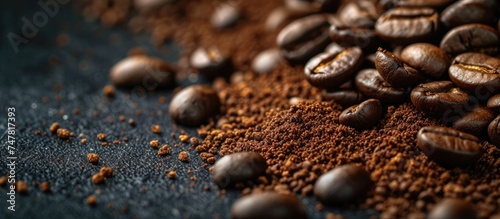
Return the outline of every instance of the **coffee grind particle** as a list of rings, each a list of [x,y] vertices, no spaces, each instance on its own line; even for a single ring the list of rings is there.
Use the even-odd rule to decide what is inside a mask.
[[[107,135],[103,133],[99,133],[98,135],[97,133],[97,139],[102,142],[105,142],[106,140]]]
[[[87,159],[89,163],[96,164],[99,162],[99,158],[98,154],[94,153],[90,153],[88,154],[87,155]]]
[[[7,176],[1,176],[0,179],[0,186],[2,186],[6,184],[8,180]]]
[[[188,141],[189,140],[189,136],[187,135],[180,135],[179,137],[180,141],[184,143]]]
[[[101,173],[98,173],[94,174],[91,178],[92,183],[97,184],[99,184],[104,183],[105,179],[105,176]]]
[[[40,184],[40,188],[43,193],[49,193],[51,191],[50,186],[51,185],[47,182],[43,182]]]
[[[167,173],[167,177],[170,179],[174,179],[176,176],[176,171],[170,171]]]
[[[55,133],[56,133],[60,126],[59,127],[59,123],[55,122],[52,124],[51,125],[49,129],[50,132]]]
[[[179,153],[178,158],[179,160],[183,162],[187,162],[188,160],[188,153],[184,151],[183,151]]]
[[[85,138],[81,140],[81,142],[82,144],[86,144],[87,143],[87,139]]]
[[[109,167],[103,167],[101,168],[99,173],[103,175],[105,177],[109,177],[113,176],[113,169]]]
[[[97,200],[95,196],[93,195],[89,195],[91,196],[88,196],[86,200],[88,205],[93,206],[95,206],[97,204]]]
[[[152,125],[151,128],[150,128],[153,133],[157,134],[161,134],[161,127],[158,125]]]
[[[158,151],[158,155],[162,156],[166,156],[166,155],[170,154],[172,149],[167,145],[166,144],[162,146]]]
[[[25,182],[20,180],[16,182],[16,191],[19,193],[24,195],[28,193],[28,184]]]
[[[156,150],[158,148],[160,144],[159,141],[160,140],[151,140],[153,141],[149,141],[151,142],[149,143],[151,147],[155,148]]]
[[[109,98],[111,98],[115,96],[115,90],[114,86],[110,85],[107,85],[103,87],[102,91],[105,96]]]
[[[65,139],[63,140],[69,139],[70,135],[70,131],[66,129],[62,128],[58,128],[60,129],[57,129],[56,134],[57,137],[61,139]]]

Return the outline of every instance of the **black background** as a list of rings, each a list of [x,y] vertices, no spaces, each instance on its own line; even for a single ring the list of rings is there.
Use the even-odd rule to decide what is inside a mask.
[[[37,29],[38,33],[25,45],[20,45],[16,54],[6,34],[11,32],[21,36],[24,16],[31,21],[35,13],[43,11],[36,1],[2,1],[0,31],[1,40],[0,49],[0,143],[0,176],[8,173],[6,162],[7,152],[7,108],[15,106],[16,112],[16,180],[24,180],[30,185],[28,195],[16,195],[16,212],[7,211],[7,186],[0,187],[0,218],[221,218],[228,218],[231,205],[239,196],[240,191],[231,190],[223,197],[217,195],[218,190],[210,179],[207,169],[201,168],[202,162],[196,152],[189,151],[189,163],[182,163],[177,158],[178,153],[189,148],[191,144],[180,144],[167,158],[158,156],[156,151],[149,146],[149,140],[157,139],[172,146],[174,142],[181,143],[176,139],[172,139],[169,133],[178,133],[182,128],[192,136],[196,136],[196,130],[184,127],[174,128],[167,112],[171,90],[152,92],[143,89],[117,90],[116,98],[108,101],[102,95],[102,87],[109,83],[108,74],[111,66],[126,56],[128,50],[138,46],[146,47],[150,55],[160,57],[170,63],[175,63],[182,48],[169,41],[161,50],[153,48],[146,34],[138,35],[132,34],[124,27],[106,27],[96,21],[89,21],[75,14],[70,4],[63,5],[54,17],[49,17],[46,25]],[[88,140],[87,144],[82,145],[78,136],[67,143],[50,134],[35,136],[35,130],[46,132],[52,122],[59,122],[62,127],[79,134],[83,133]],[[109,178],[104,185],[93,185],[89,178],[103,166],[127,168],[115,169],[116,176]],[[343,214],[344,218],[365,218],[375,215],[374,211],[353,211],[337,209],[326,210]],[[100,132],[108,134],[107,141],[128,137],[131,141],[118,145],[102,147],[95,136]],[[313,197],[300,198],[308,208],[311,218],[324,218],[327,211],[318,212],[314,210],[317,203]],[[32,185],[33,181],[47,181],[51,183],[52,194],[41,193],[40,188]],[[67,33],[70,37],[69,45],[61,48],[56,45],[57,35]],[[100,161],[98,165],[89,164],[85,156],[90,152],[99,153]],[[137,123],[136,128],[118,121],[118,116],[123,114],[128,118],[134,118]],[[86,197],[95,193],[98,201],[96,208],[86,205]],[[162,135],[153,134],[148,127],[154,124],[162,125]],[[61,65],[55,66],[49,64],[49,56],[58,56]],[[177,177],[174,181],[167,178],[165,171],[177,170]],[[196,77],[179,84],[201,83]],[[167,97],[167,103],[160,104],[157,99],[162,96]],[[76,108],[82,110],[79,116],[71,112]],[[135,115],[136,109],[142,109],[143,115]],[[212,189],[208,192],[202,188],[208,184]],[[190,181],[190,176],[197,176],[197,182]],[[42,97],[49,97],[48,103],[43,103]],[[92,115],[94,111],[100,112],[96,118]],[[122,212],[121,208],[128,208],[127,214]]]

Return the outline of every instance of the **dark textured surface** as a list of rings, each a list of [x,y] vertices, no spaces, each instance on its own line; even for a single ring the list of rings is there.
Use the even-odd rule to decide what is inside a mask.
[[[49,18],[48,22],[28,44],[21,46],[15,54],[6,36],[7,32],[21,33],[23,15],[28,18],[41,9],[33,2],[23,4],[3,1],[0,28],[2,40],[0,47],[0,144],[0,175],[6,175],[7,138],[4,134],[7,127],[7,107],[16,107],[16,172],[16,180],[25,180],[29,185],[28,195],[16,195],[16,212],[7,211],[7,186],[0,187],[0,218],[109,218],[113,217],[134,218],[227,218],[231,205],[239,195],[240,191],[228,191],[225,197],[216,196],[218,189],[209,177],[208,170],[201,168],[202,162],[196,152],[190,150],[189,163],[182,163],[177,158],[178,152],[189,149],[191,144],[182,144],[166,157],[161,157],[149,145],[150,140],[157,139],[172,146],[174,142],[180,143],[179,139],[172,139],[170,133],[179,134],[180,128],[174,129],[167,113],[170,91],[149,92],[143,89],[117,90],[116,98],[106,101],[101,92],[102,87],[109,83],[108,74],[110,67],[125,56],[130,47],[145,46],[150,54],[160,57],[174,64],[181,49],[169,42],[161,51],[153,49],[146,35],[132,35],[124,27],[108,28],[74,15],[69,5],[65,5],[56,16]],[[45,133],[54,121],[78,135],[82,132],[89,141],[83,146],[77,136],[67,143],[57,138],[49,132],[47,136],[33,134],[37,130]],[[90,180],[91,175],[97,172],[103,166],[114,167],[116,176],[109,178],[104,185],[93,185]],[[110,142],[125,136],[132,140],[127,143],[102,147],[95,136],[101,132],[107,134]],[[314,210],[316,203],[315,198],[301,198],[308,208],[311,218],[324,218],[325,211],[319,213]],[[56,46],[56,38],[62,31],[70,35],[70,45],[62,48]],[[33,181],[47,181],[51,183],[52,194],[41,193],[40,188],[32,185]],[[338,213],[342,212],[345,218],[367,218],[367,212],[349,212],[332,209]],[[101,159],[98,165],[89,164],[85,156],[90,152],[98,153]],[[138,126],[132,127],[125,122],[118,122],[118,116],[123,114],[128,118],[134,118]],[[86,197],[97,193],[97,207],[91,207],[86,204]],[[154,124],[162,125],[162,135],[153,134],[148,127]],[[50,55],[56,55],[62,64],[58,66],[49,65],[48,60]],[[177,177],[174,181],[167,178],[165,171],[177,170]],[[167,103],[160,104],[157,99],[162,96],[167,97]],[[183,128],[194,137],[195,129]],[[71,112],[76,108],[82,110],[79,116]],[[208,184],[212,189],[208,192],[202,188]],[[136,109],[142,109],[142,115],[135,115]],[[196,176],[199,181],[190,181],[190,176]],[[42,97],[48,97],[49,101],[43,104]],[[97,117],[92,116],[94,111],[100,112]],[[128,213],[122,212],[122,208],[128,208]],[[180,83],[185,85],[196,81]],[[59,94],[61,101],[55,100]],[[193,173],[187,174],[188,168]]]

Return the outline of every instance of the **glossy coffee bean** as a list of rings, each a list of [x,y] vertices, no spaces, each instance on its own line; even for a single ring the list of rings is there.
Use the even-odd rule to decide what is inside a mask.
[[[433,8],[395,8],[386,12],[379,17],[375,26],[375,30],[382,39],[387,42],[399,44],[407,44],[426,40],[435,35],[438,29],[438,14]]]
[[[365,69],[358,73],[355,79],[355,83],[358,90],[364,95],[369,98],[374,98],[379,100],[383,103],[390,104],[395,104],[403,102],[408,97],[410,90],[407,88],[397,88],[392,86],[384,80],[376,69]]]
[[[488,135],[491,143],[495,145],[499,148],[500,148],[500,116],[499,114],[488,126]]]
[[[362,50],[358,47],[351,47],[343,50],[343,51],[336,53],[322,53],[317,55],[309,60],[306,65],[304,71],[307,80],[314,86],[326,89],[335,89],[342,84],[353,78],[354,76],[361,66],[362,62]]]
[[[304,219],[308,218],[306,210],[301,201],[292,195],[281,194],[273,192],[265,192],[261,193],[253,194],[238,199],[233,205],[231,209],[231,218],[235,219]]]
[[[360,103],[364,101],[365,99],[364,95],[357,91],[351,90],[346,90],[328,91],[324,90],[322,94],[322,99],[326,101],[330,101],[332,100],[337,103],[341,105],[343,107],[349,107]]]
[[[211,87],[204,85],[192,85],[185,88],[178,92],[172,99],[170,103],[169,110],[169,114],[172,119],[177,123],[184,125],[191,126],[196,126],[201,124],[205,122],[209,118],[216,115],[219,111],[221,105],[220,100],[217,94]]]
[[[483,154],[483,150],[481,148],[479,139],[474,136],[454,129],[434,126],[429,126],[421,128],[417,135],[417,144],[421,151],[425,154],[432,160],[446,167],[463,167],[475,164]]]
[[[337,167],[332,170],[321,175],[316,182],[314,188],[314,194],[318,200],[324,204],[330,205],[350,203],[364,197],[372,187],[373,183],[368,172],[363,168],[354,164],[348,164]]]
[[[346,47],[350,47],[357,46],[361,48],[365,51],[371,50],[375,48],[381,44],[381,40],[372,29],[352,27],[344,27],[335,25],[331,25],[329,31],[331,40],[341,45]]]
[[[266,160],[259,153],[251,152],[239,152],[233,154],[227,155],[217,161],[214,166],[211,172],[212,178],[219,186],[223,188],[232,185],[239,182],[243,182],[249,180],[253,180],[259,176],[264,175],[267,168]]]
[[[438,47],[428,43],[416,43],[408,46],[403,49],[400,56],[403,61],[414,68],[421,73],[425,75],[435,79],[440,78],[443,74],[447,73],[449,67],[451,62],[447,56],[445,52]]]
[[[449,6],[442,12],[440,16],[440,20],[443,25],[448,28],[453,28],[462,25],[473,23],[479,23],[494,26],[499,17],[495,14],[495,10],[487,4],[485,0],[460,0]]]
[[[442,200],[436,204],[430,213],[428,219],[474,219],[478,218],[477,213],[474,208],[474,205],[464,200],[447,198]]]
[[[398,57],[392,53],[381,48],[379,48],[375,55],[375,65],[377,70],[387,83],[388,83],[395,87],[408,87],[417,83],[423,80],[424,78],[419,72],[410,66],[407,65]]]
[[[455,57],[449,69],[449,75],[451,80],[459,87],[470,91],[477,96],[487,94],[496,93],[500,88],[500,59],[495,58],[481,53],[465,53]]]
[[[279,49],[270,49],[260,52],[253,60],[251,66],[253,71],[254,71],[258,73],[266,73],[270,72],[280,63],[281,59],[281,53]]]
[[[463,132],[468,133],[475,136],[483,136],[486,132],[487,128],[491,121],[495,118],[495,114],[490,110],[484,107],[479,106],[473,109],[473,110],[454,122],[453,121],[452,128],[453,128]]]
[[[230,4],[222,3],[217,5],[211,17],[211,23],[212,27],[221,29],[223,28],[227,28],[235,25],[240,17],[240,13],[238,8],[237,8],[235,4]]]
[[[371,128],[378,123],[382,116],[382,105],[380,101],[376,99],[369,99],[357,105],[351,106],[343,111],[339,116],[339,123],[348,126],[352,127],[358,130],[363,130]]]
[[[455,87],[451,81],[435,81],[419,85],[413,89],[410,95],[412,103],[420,110],[428,114],[444,119],[448,122],[458,115],[465,114],[465,107],[468,103],[470,99],[468,94],[459,88]]]
[[[338,10],[337,14],[342,22],[346,27],[359,28],[368,28],[373,29],[374,25],[375,25],[376,21],[380,14],[375,1],[365,0],[361,0],[357,1],[350,1],[344,5]]]
[[[192,54],[190,58],[190,65],[198,70],[200,74],[209,76],[220,75],[230,70],[230,62],[229,58],[224,55],[216,46],[212,46],[207,48],[199,48],[195,50]]]
[[[487,102],[486,107],[496,112],[500,112],[500,94],[497,94],[490,97]]]
[[[491,55],[495,55],[499,52],[500,42],[500,35],[497,30],[489,26],[481,24],[468,24],[456,27],[447,32],[445,36],[441,39],[440,48],[448,54],[449,56],[454,57],[460,54],[468,52],[478,52]]]
[[[329,30],[330,24],[328,20],[328,15],[313,15],[298,19],[288,25],[283,29],[281,31],[277,37],[277,44],[280,48],[284,57],[293,62],[302,62],[306,61],[313,56],[321,52],[327,46],[330,41],[329,36]]]
[[[161,59],[145,56],[133,56],[124,59],[114,65],[110,71],[110,79],[116,87],[129,87],[140,86],[150,90],[172,86],[175,82],[175,74],[173,68],[171,67]]]

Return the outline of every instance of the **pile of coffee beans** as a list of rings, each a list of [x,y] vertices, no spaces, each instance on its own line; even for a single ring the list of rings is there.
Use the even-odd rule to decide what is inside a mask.
[[[169,38],[182,45],[184,50],[175,72],[158,60],[132,57],[120,62],[111,72],[112,81],[118,86],[127,86],[135,83],[113,77],[123,75],[136,82],[143,79],[144,65],[151,64],[165,72],[163,83],[171,85],[170,75],[175,75],[178,81],[194,73],[213,81],[211,87],[184,88],[170,103],[170,115],[178,123],[188,125],[202,125],[197,132],[205,140],[194,148],[205,162],[213,164],[218,156],[223,157],[211,169],[213,177],[219,186],[241,188],[246,196],[233,206],[232,218],[267,218],[262,212],[272,212],[274,206],[284,210],[279,218],[304,215],[301,205],[290,194],[315,195],[324,205],[347,205],[378,210],[383,218],[425,218],[428,211],[430,218],[488,218],[500,211],[500,130],[499,126],[500,54],[500,3],[493,0],[439,0],[431,1],[409,0],[329,0],[317,1],[295,0],[273,1],[202,1],[142,0],[126,1],[131,7],[106,6],[101,0],[81,0],[78,4],[86,16],[97,18],[108,24],[122,20],[122,15],[137,11],[127,22],[132,32],[149,31],[153,42],[160,46]],[[109,18],[110,11],[120,11],[119,16]],[[129,75],[133,69],[141,79]],[[277,200],[273,206],[263,200]],[[132,70],[122,68],[127,62]]]

